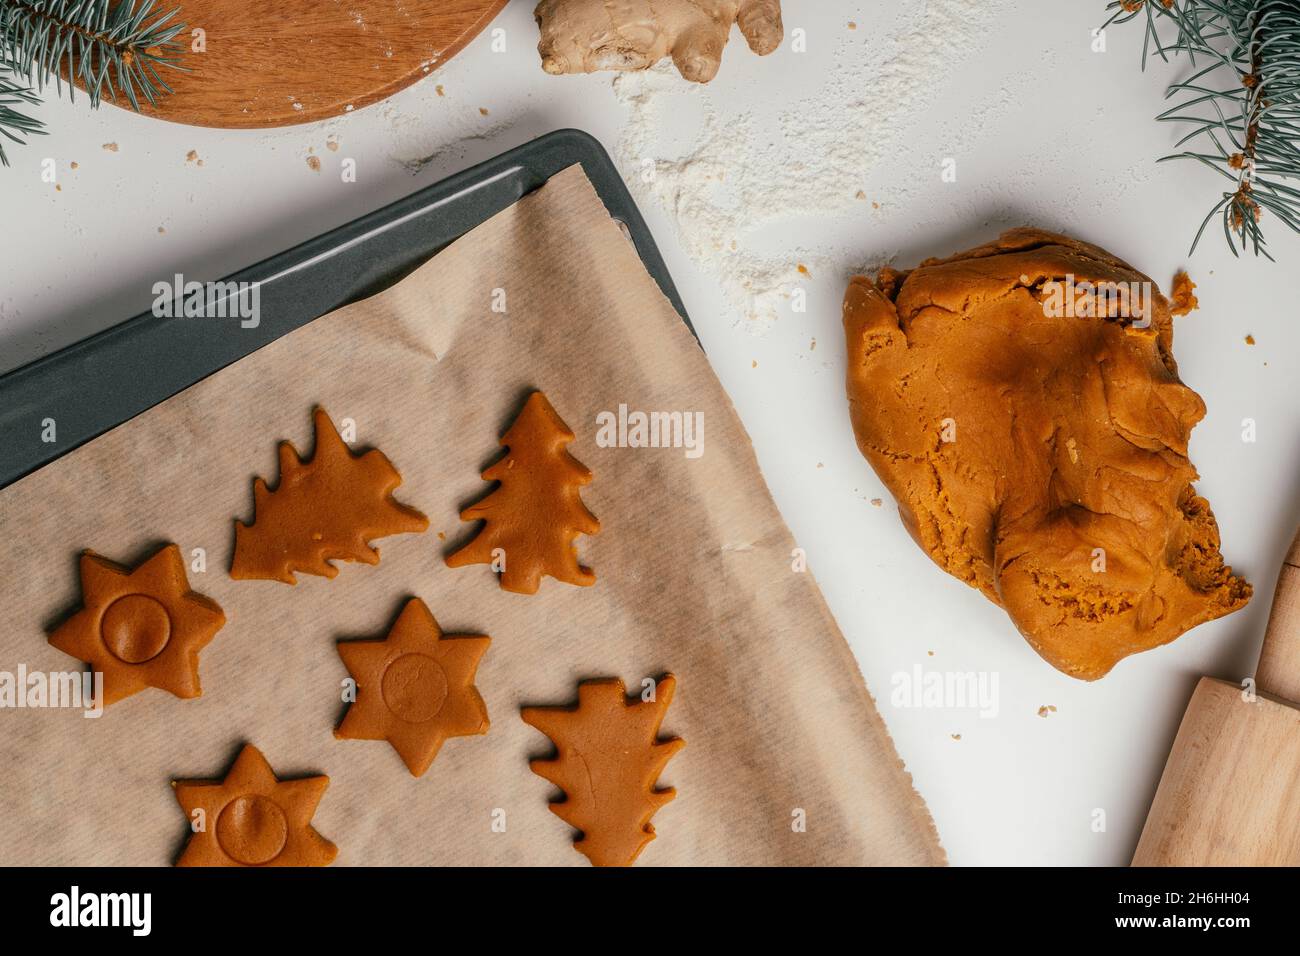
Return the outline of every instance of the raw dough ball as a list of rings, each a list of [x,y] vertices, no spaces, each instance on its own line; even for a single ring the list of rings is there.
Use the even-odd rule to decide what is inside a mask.
[[[1008,231],[995,242],[943,260],[929,260],[908,274],[885,269],[874,284],[863,275],[851,279],[844,302],[850,412],[859,447],[897,500],[904,525],[935,562],[1003,607],[1034,649],[1056,668],[1078,679],[1097,680],[1128,655],[1170,642],[1189,628],[1242,607],[1252,588],[1222,563],[1218,529],[1209,506],[1191,487],[1197,475],[1186,454],[1190,431],[1206,412],[1202,402],[1176,375],[1169,304],[1150,280],[1099,247],[1028,228]],[[1129,300],[1067,293],[1070,276],[1077,291],[1089,283],[1122,283]]]

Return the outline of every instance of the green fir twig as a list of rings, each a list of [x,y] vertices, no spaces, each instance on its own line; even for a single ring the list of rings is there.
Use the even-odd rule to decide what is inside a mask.
[[[25,137],[45,132],[43,122],[12,107],[37,104],[45,88],[52,84],[60,97],[66,87],[70,101],[76,99],[75,80],[80,82],[93,109],[106,97],[116,102],[121,97],[137,112],[142,101],[154,105],[160,95],[172,92],[160,72],[164,68],[185,70],[178,61],[181,47],[176,38],[186,27],[175,19],[178,9],[156,14],[154,0],[0,0],[0,134],[15,143],[25,143]],[[0,164],[9,165],[0,145]]]
[[[0,136],[20,145],[25,143],[25,136],[40,135],[46,132],[41,121],[13,107],[38,104],[40,99],[31,88],[17,81],[14,77],[15,70],[12,64],[0,52]],[[0,138],[0,165],[9,166],[9,160],[4,148],[4,140]]]
[[[1194,72],[1186,79],[1169,85],[1166,98],[1182,97],[1178,104],[1156,117],[1159,121],[1186,124],[1192,128],[1175,145],[1189,148],[1158,160],[1193,159],[1223,175],[1231,184],[1204,219],[1191,247],[1193,253],[1210,222],[1219,215],[1227,243],[1235,256],[1247,248],[1270,259],[1260,225],[1265,211],[1300,233],[1300,69],[1300,3],[1295,0],[1116,0],[1107,7],[1114,11],[1106,26],[1142,18],[1145,26],[1142,61],[1144,70],[1152,51],[1164,61],[1185,54]]]

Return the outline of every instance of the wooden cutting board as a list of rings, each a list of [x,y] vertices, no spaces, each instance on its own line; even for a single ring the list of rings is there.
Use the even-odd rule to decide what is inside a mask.
[[[265,128],[317,121],[360,108],[384,98],[433,72],[479,33],[505,5],[508,0],[160,0],[159,12],[178,6],[187,31],[176,39],[188,47],[182,61],[191,73],[168,70],[162,75],[175,92],[152,107],[142,104],[144,114],[189,125],[237,128]],[[203,29],[206,53],[189,52],[194,27]]]
[[[1282,566],[1261,655],[1253,700],[1237,685],[1206,677],[1200,680],[1181,724],[1132,862],[1139,866],[1257,865],[1300,866],[1300,537],[1298,533]]]

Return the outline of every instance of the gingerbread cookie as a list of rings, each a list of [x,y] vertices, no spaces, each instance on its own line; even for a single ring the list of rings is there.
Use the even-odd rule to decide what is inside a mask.
[[[151,686],[185,699],[201,696],[197,654],[226,622],[222,609],[212,600],[190,591],[184,565],[178,546],[170,543],[131,571],[87,550],[80,559],[80,573],[84,606],[49,635],[49,644],[89,664],[92,670],[103,674],[104,707]]]
[[[356,697],[334,734],[337,739],[388,740],[414,776],[421,776],[433,762],[446,738],[488,733],[489,725],[485,705],[474,683],[476,668],[491,639],[480,635],[444,637],[433,615],[421,599],[411,598],[384,640],[340,641],[337,651],[356,682]]]
[[[667,763],[686,743],[679,738],[659,739],[659,730],[675,690],[675,678],[669,673],[657,682],[652,700],[628,700],[623,682],[617,679],[592,680],[579,683],[577,708],[531,707],[522,709],[522,720],[546,734],[557,746],[556,758],[529,761],[533,772],[564,790],[564,799],[549,804],[552,812],[581,833],[573,845],[596,866],[629,866],[656,835],[650,818],[677,795],[674,788],[656,789],[657,778]]]
[[[1168,643],[1193,626],[1231,612],[1247,603],[1252,588],[1224,564],[1214,514],[1191,485],[1198,475],[1188,457],[1189,435],[1206,410],[1199,396],[1180,381],[1172,353],[1170,304],[1149,279],[1099,247],[1038,230],[1018,228],[987,245],[901,273],[886,269],[874,283],[862,275],[851,280],[844,302],[850,412],[859,447],[894,496],[907,531],[938,565],[1001,605],[1037,653],[1064,673],[1085,680],[1100,678],[1127,655]]]
[[[332,578],[339,572],[333,560],[354,561],[373,565],[379,562],[379,552],[370,545],[371,540],[395,534],[426,531],[428,519],[421,513],[394,500],[391,493],[401,482],[401,476],[383,453],[375,449],[356,456],[342,440],[326,412],[318,407],[314,412],[316,443],[311,460],[303,460],[289,441],[279,445],[280,482],[272,491],[260,477],[254,480],[255,524],[235,523],[235,550],[230,573],[234,579],[267,579],[296,584],[295,571]]]
[[[541,391],[534,391],[500,443],[508,449],[506,455],[481,473],[484,480],[499,482],[499,486],[484,498],[461,512],[461,520],[485,522],[474,539],[445,559],[450,568],[485,562],[499,572],[502,589],[525,594],[536,594],[544,574],[574,585],[589,586],[595,583],[595,573],[579,564],[574,543],[579,534],[596,535],[601,525],[582,502],[579,489],[592,481],[592,472],[574,458],[565,447],[576,439]]]
[[[325,775],[280,781],[260,751],[250,743],[245,745],[223,781],[172,781],[177,800],[189,818],[192,834],[176,865],[214,867],[247,866],[327,866],[337,855],[337,847],[319,834],[309,823],[330,781]]]

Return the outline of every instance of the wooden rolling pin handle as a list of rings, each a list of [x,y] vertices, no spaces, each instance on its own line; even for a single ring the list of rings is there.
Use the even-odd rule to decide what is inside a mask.
[[[1300,532],[1298,532],[1284,560],[1277,584],[1256,676],[1256,689],[1300,704]]]

